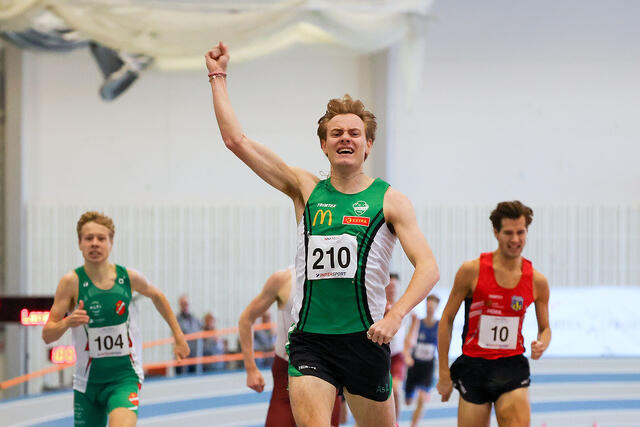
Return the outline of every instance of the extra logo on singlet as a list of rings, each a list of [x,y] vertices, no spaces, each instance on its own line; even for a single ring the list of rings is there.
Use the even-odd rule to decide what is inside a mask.
[[[121,300],[119,300],[116,304],[116,306],[115,310],[118,315],[123,315],[125,312],[126,308],[126,304]]]
[[[522,310],[524,303],[524,298],[521,296],[512,296],[511,303],[511,307],[514,311],[518,311]]]

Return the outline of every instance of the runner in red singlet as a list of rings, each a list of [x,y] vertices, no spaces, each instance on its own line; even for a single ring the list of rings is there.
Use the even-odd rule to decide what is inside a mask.
[[[477,259],[464,263],[457,272],[452,290],[440,321],[438,337],[439,369],[440,376],[437,388],[444,402],[448,400],[454,386],[460,393],[458,412],[458,426],[489,426],[492,403],[500,426],[528,426],[530,422],[530,407],[527,388],[530,383],[529,362],[523,355],[525,351],[524,340],[521,331],[526,309],[533,301],[535,305],[538,327],[537,339],[531,343],[531,358],[539,359],[548,346],[551,338],[548,314],[549,286],[546,278],[532,267],[531,262],[521,256],[533,214],[532,210],[518,201],[500,202],[490,216],[499,248],[491,253],[484,253]],[[462,354],[449,368],[448,359],[453,321],[463,300],[465,304],[465,323],[462,337],[463,341]]]

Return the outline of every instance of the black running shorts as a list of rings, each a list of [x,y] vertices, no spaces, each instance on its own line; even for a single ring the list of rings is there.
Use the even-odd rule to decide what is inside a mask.
[[[390,351],[388,344],[379,345],[366,338],[366,331],[348,334],[320,334],[304,332],[294,330],[289,335],[289,343],[287,347],[289,354],[289,376],[311,375],[322,379],[335,386],[340,393],[343,387],[351,394],[358,395],[377,401],[386,401],[391,394]]]
[[[521,355],[495,359],[488,359],[478,358],[462,355],[451,365],[450,372],[454,387],[459,391],[462,398],[470,403],[479,404],[494,402],[503,394],[512,390],[530,385],[530,370],[527,358]]]

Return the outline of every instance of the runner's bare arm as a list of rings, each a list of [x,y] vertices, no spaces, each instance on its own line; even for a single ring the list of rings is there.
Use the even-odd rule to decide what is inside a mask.
[[[226,78],[217,77],[211,80],[211,84],[214,108],[216,117],[223,141],[230,150],[259,176],[270,185],[292,198],[296,204],[296,209],[301,203],[301,212],[308,196],[319,179],[308,171],[287,165],[279,156],[266,146],[250,139],[244,134],[242,128],[232,107],[228,93]],[[228,47],[221,42],[206,53],[205,57],[207,67],[210,72],[219,72],[226,73],[229,56]]]
[[[409,313],[413,307],[426,297],[439,279],[438,267],[434,256],[417,222],[413,207],[408,198],[393,188],[389,188],[385,195],[383,205],[386,223],[391,224],[402,246],[405,253],[415,269],[406,291],[390,309],[381,321],[374,323],[369,330],[371,336],[371,340],[379,344],[388,343],[399,328],[403,317]]]
[[[550,292],[548,282],[545,276],[540,273],[535,269],[533,281],[534,287],[534,301],[538,327],[537,339],[531,343],[531,355],[532,359],[536,360],[540,358],[549,345],[551,340],[551,330],[549,320],[549,309],[548,305]]]
[[[178,360],[185,358],[189,355],[189,348],[173,311],[164,293],[148,281],[145,276],[133,269],[127,269],[131,285],[131,289],[151,299],[158,312],[163,318],[170,328],[174,337],[175,342],[174,351],[175,358]]]
[[[449,362],[449,353],[454,319],[463,301],[473,293],[473,284],[478,275],[479,269],[479,260],[466,261],[459,269],[455,277],[453,286],[439,323],[438,332],[438,348],[439,380],[436,388],[442,397],[442,401],[447,401],[451,394],[453,387],[450,375]]]
[[[78,295],[78,280],[77,275],[73,272],[69,272],[62,277],[57,287],[49,317],[43,328],[42,335],[44,342],[48,344],[57,340],[65,333],[67,329],[89,323],[89,318],[84,308],[82,300],[76,309],[73,308]],[[66,312],[72,312],[69,316],[65,317]]]
[[[263,392],[265,384],[264,379],[257,367],[255,361],[253,339],[252,326],[256,319],[268,310],[271,305],[276,301],[280,305],[282,300],[281,293],[283,289],[290,280],[291,274],[288,270],[283,270],[272,274],[267,280],[262,290],[249,304],[242,313],[238,322],[239,330],[239,339],[244,361],[245,369],[247,373],[247,386],[252,389],[258,392]]]
[[[408,331],[405,337],[403,349],[403,353],[405,360],[405,364],[410,367],[414,365],[414,361],[410,351],[415,344],[420,323],[420,319],[415,315],[411,315],[411,323]]]

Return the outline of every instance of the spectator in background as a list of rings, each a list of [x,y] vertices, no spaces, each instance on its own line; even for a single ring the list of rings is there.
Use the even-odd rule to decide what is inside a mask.
[[[254,333],[254,347],[255,351],[267,352],[274,351],[275,337],[272,328],[267,329],[257,330]],[[273,356],[268,358],[262,358],[257,360],[258,366],[262,368],[270,368],[273,362]],[[261,317],[261,324],[267,324],[271,323],[271,315],[269,311],[266,311]]]
[[[202,325],[199,319],[191,314],[189,307],[190,304],[188,294],[183,294],[179,299],[180,312],[177,317],[178,322],[184,334],[188,334],[201,331],[202,329]],[[201,356],[202,351],[201,348],[201,340],[197,339],[198,340],[189,340],[188,344],[190,351],[189,357]],[[179,375],[185,373],[196,373],[196,364],[191,365],[183,366],[176,366],[176,374]]]
[[[208,337],[203,339],[203,356],[212,356],[224,354],[224,346],[222,340],[219,336],[215,335],[216,336]],[[209,312],[204,315],[204,324],[203,331],[216,331],[216,318]],[[220,362],[207,363],[203,364],[203,371],[223,370],[224,366],[224,362],[220,361]]]

